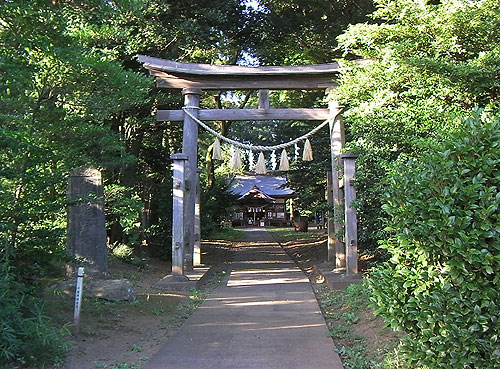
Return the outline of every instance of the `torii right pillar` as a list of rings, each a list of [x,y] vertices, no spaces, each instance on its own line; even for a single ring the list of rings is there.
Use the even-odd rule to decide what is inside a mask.
[[[333,214],[330,214],[330,219],[328,223],[328,261],[334,264],[336,269],[341,269],[346,267],[345,244],[339,239],[339,235],[342,231],[342,222],[339,213],[341,213],[343,202],[342,203],[343,195],[342,190],[339,185],[339,174],[341,162],[340,157],[345,144],[344,124],[340,112],[344,108],[335,101],[329,101],[330,119],[330,129],[331,163],[332,169],[328,189],[329,201],[333,208]]]

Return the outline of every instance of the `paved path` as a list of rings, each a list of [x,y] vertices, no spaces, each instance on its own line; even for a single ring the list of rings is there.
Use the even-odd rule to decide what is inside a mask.
[[[235,369],[252,368],[275,369],[341,369],[342,365],[331,340],[327,335],[327,329],[308,279],[265,230],[257,228],[246,229],[248,243],[239,247],[231,267],[229,278],[218,286],[214,291],[158,353],[149,360],[144,369]]]

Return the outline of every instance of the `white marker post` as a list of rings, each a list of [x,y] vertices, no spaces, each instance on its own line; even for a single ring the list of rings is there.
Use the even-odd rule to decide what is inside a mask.
[[[80,311],[81,309],[81,304],[83,285],[84,268],[83,267],[79,267],[77,273],[77,281],[75,293],[74,317],[75,331],[77,334],[79,330]]]

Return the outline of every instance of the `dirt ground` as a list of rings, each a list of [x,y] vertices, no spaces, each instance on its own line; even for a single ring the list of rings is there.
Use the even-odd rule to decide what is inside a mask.
[[[110,273],[112,278],[127,278],[132,282],[137,295],[137,301],[115,303],[94,299],[83,300],[80,334],[73,334],[67,339],[73,343],[66,360],[59,368],[66,369],[138,369],[151,357],[155,354],[170,336],[176,332],[183,322],[199,304],[221,276],[237,249],[229,242],[219,241],[215,243],[204,242],[202,246],[203,262],[209,265],[215,265],[216,272],[210,282],[200,291],[181,293],[161,293],[151,287],[168,273],[171,263],[152,258],[147,260],[147,268],[141,268],[115,259],[110,264]],[[282,242],[282,246],[309,277],[314,290],[326,292],[324,284],[320,283],[313,271],[313,265],[322,263],[327,260],[326,238],[321,231],[317,231],[319,237],[306,240]],[[371,310],[358,312],[359,321],[352,325],[352,331],[363,339],[371,352],[381,351],[395,336],[388,330],[383,328],[383,322],[373,315]],[[52,295],[46,303],[52,316],[62,325],[72,321],[73,301],[66,296]],[[333,338],[337,348],[350,344],[349,339]],[[327,324],[335,322],[323,308]],[[322,305],[321,296],[317,292],[318,302]]]
[[[98,299],[83,299],[79,333],[72,332],[68,339],[72,346],[64,363],[58,368],[67,369],[137,369],[161,348],[165,341],[177,330],[215,284],[224,271],[226,264],[231,258],[231,243],[217,242],[219,243],[203,243],[202,248],[202,259],[204,263],[214,266],[214,273],[200,290],[175,293],[164,293],[153,289],[153,285],[167,274],[171,267],[169,262],[151,258],[146,260],[146,267],[140,268],[117,259],[110,260],[109,274],[112,279],[125,278],[131,281],[138,298],[131,302],[109,302]],[[46,303],[51,316],[61,325],[72,321],[73,311],[73,300],[66,296],[54,294],[47,299]],[[68,325],[70,332],[74,330]]]

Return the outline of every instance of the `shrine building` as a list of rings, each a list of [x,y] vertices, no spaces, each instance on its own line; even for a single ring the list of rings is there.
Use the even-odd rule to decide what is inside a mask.
[[[297,197],[295,191],[287,187],[286,177],[282,175],[278,176],[266,175],[248,175],[236,175],[231,183],[230,189],[235,195],[239,196],[237,200],[237,207],[234,213],[232,222],[233,226],[283,226],[291,223],[291,215],[286,209],[293,209],[293,199]]]

